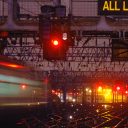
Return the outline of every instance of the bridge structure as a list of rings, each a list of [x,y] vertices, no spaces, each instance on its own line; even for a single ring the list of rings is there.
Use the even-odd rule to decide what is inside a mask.
[[[82,85],[84,84],[85,86],[95,81],[104,80],[108,82],[113,81],[122,81],[127,83],[128,73],[128,64],[127,60],[123,61],[118,60],[116,61],[112,59],[112,40],[116,34],[116,38],[123,39],[127,41],[128,35],[128,16],[99,16],[97,13],[97,1],[93,0],[85,0],[81,1],[77,0],[41,0],[5,0],[7,1],[1,0],[0,3],[1,8],[0,13],[0,31],[8,31],[9,33],[6,42],[1,39],[1,43],[6,43],[0,53],[11,58],[16,59],[35,67],[37,70],[41,70],[45,74],[44,77],[48,76],[53,85],[60,85],[65,84],[65,86]],[[69,47],[65,61],[48,61],[43,58],[43,49],[39,41],[39,14],[41,14],[40,6],[47,5],[45,4],[55,6],[61,4],[66,5],[66,18],[69,18],[71,22],[71,29],[75,34],[74,46]]]

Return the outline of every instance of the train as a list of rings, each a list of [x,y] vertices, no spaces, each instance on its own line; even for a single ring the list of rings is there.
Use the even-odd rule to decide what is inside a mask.
[[[0,56],[0,107],[5,106],[29,106],[36,105],[47,104],[50,94],[50,86],[48,82],[44,80],[43,79],[40,75],[40,72],[35,70],[32,68],[28,66],[26,66],[17,61],[15,61],[9,58],[4,56]]]

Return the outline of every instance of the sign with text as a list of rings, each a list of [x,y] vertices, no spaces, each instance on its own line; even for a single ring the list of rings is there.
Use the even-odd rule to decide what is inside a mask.
[[[128,0],[98,0],[98,15],[128,15]]]

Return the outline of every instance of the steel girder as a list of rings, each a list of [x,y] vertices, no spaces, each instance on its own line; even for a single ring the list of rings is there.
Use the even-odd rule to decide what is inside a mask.
[[[60,84],[65,81],[66,84],[74,84],[90,83],[101,79],[109,81],[114,80],[112,81],[121,80],[127,82],[128,68],[128,62],[124,61],[125,62],[113,62],[111,61],[112,51],[111,39],[109,36],[103,37],[83,37],[79,40],[75,39],[75,45],[69,48],[67,52],[67,56],[65,61],[48,61],[43,58],[43,49],[41,44],[39,44],[38,39],[38,34],[35,32],[23,32],[19,34],[15,33],[14,35],[13,33],[7,38],[8,42],[7,47],[5,47],[4,52],[3,54],[9,57],[14,58],[28,64],[33,66],[38,69],[41,69],[42,71],[46,71],[47,76],[49,76],[51,81],[57,84]],[[58,72],[59,73],[55,76],[54,72],[57,70]],[[12,42],[12,40],[17,42]],[[69,74],[71,75],[66,75]]]

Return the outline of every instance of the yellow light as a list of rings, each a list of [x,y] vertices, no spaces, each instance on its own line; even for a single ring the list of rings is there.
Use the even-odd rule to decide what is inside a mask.
[[[89,93],[93,92],[91,91],[93,90],[89,90]]]
[[[99,113],[99,109],[96,109],[96,112]]]
[[[89,88],[86,88],[87,93],[89,90]]]
[[[110,103],[112,102],[112,89],[105,89],[103,90],[103,94],[105,101],[105,102]]]
[[[102,91],[102,87],[100,85],[98,88],[98,92],[101,92]]]
[[[105,110],[107,107],[107,105],[104,105]]]

